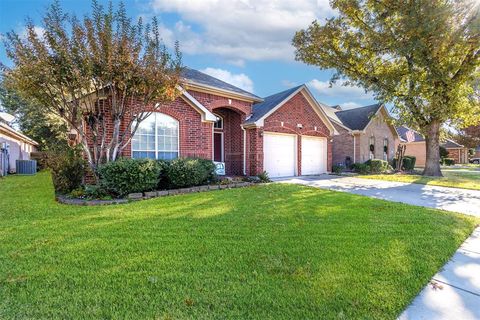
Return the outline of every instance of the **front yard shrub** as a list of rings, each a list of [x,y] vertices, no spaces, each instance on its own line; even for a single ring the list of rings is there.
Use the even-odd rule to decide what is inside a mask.
[[[369,166],[370,172],[370,173],[377,174],[382,173],[386,173],[392,169],[390,165],[389,165],[387,161],[379,159],[372,159],[365,162],[365,164]]]
[[[414,156],[404,156],[402,166],[402,170],[409,171],[413,171],[415,167],[416,159],[416,157]],[[399,169],[397,166],[397,160],[395,157],[392,161],[392,167],[398,170]]]
[[[448,150],[445,147],[441,146],[440,145],[439,150],[440,158],[443,159],[443,158],[447,158],[449,154]]]
[[[368,164],[364,163],[355,163],[351,165],[352,172],[353,171],[360,174],[366,174],[370,173],[370,167]]]
[[[156,160],[148,159],[133,159],[121,158],[119,160],[107,163],[99,166],[98,171],[101,181],[101,186],[108,192],[116,196],[123,197],[130,193],[142,192],[154,190],[157,186],[161,171],[161,167]]]
[[[257,176],[261,183],[266,183],[271,182],[271,179],[269,177],[268,172],[264,171],[258,175]]]
[[[345,168],[343,165],[333,165],[332,168],[332,172],[336,174],[339,174],[343,172]]]
[[[444,158],[441,160],[441,164],[448,166],[456,165],[455,164],[455,160],[451,158]]]
[[[165,179],[165,182],[160,181],[160,184],[164,183],[168,185],[168,188],[181,188],[211,183],[216,177],[215,170],[215,166],[211,160],[208,160],[196,158],[178,158],[171,161],[166,167],[166,172],[161,178]]]
[[[85,162],[82,156],[82,151],[79,149],[64,148],[60,149],[52,150],[46,154],[44,163],[51,171],[53,184],[56,192],[64,194],[70,193],[72,191],[81,187],[85,171]]]
[[[404,156],[403,163],[403,170],[408,171],[413,171],[415,167],[416,159],[416,157],[414,156]]]
[[[157,160],[157,164],[160,168],[161,169],[158,182],[157,189],[162,190],[171,188],[170,187],[171,183],[168,178],[169,167],[171,162],[166,160]]]

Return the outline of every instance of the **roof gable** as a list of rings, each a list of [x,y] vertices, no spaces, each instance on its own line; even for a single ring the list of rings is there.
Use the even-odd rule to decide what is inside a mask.
[[[275,94],[274,94],[264,98],[262,102],[254,104],[252,108],[252,114],[250,118],[244,123],[248,124],[252,124],[254,123],[269,113],[273,109],[278,105],[285,100],[291,95],[297,92],[303,86],[301,85]]]
[[[266,118],[299,93],[302,93],[310,105],[327,127],[331,134],[337,134],[336,130],[329,119],[325,111],[325,106],[321,105],[313,96],[306,86],[304,84],[278,93],[277,93],[267,97],[261,102],[253,105],[252,111],[252,115],[245,121],[244,125],[248,125],[263,126],[264,119]]]
[[[371,119],[377,112],[382,106],[382,104],[375,104],[367,106],[358,108],[339,111],[335,112],[334,114],[339,121],[345,126],[352,130],[364,130],[369,123]]]

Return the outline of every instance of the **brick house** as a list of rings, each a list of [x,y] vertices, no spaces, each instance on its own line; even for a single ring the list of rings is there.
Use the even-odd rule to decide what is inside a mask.
[[[416,131],[409,128],[405,126],[398,126],[397,130],[400,136],[400,142],[406,145],[405,155],[416,156],[416,166],[422,167],[425,165],[426,157],[426,145],[425,141],[424,136]],[[468,163],[468,148],[455,142],[455,141],[446,138],[445,142],[439,144],[444,147],[448,152],[448,158],[452,158],[455,162],[461,164]],[[410,132],[410,139],[407,138],[407,132]]]
[[[332,152],[333,164],[346,165],[353,163],[357,163],[364,162],[370,159],[381,159],[389,161],[394,157],[399,138],[396,128],[388,121],[391,117],[388,111],[383,104],[375,104],[367,106],[353,109],[343,110],[339,107],[324,107],[334,127],[339,134],[333,137],[333,148]]]
[[[181,88],[182,94],[174,101],[161,106],[159,110],[141,123],[129,146],[122,151],[122,156],[137,158],[172,159],[179,157],[199,157],[224,163],[226,175],[256,175],[266,170],[271,177],[291,176],[305,174],[319,174],[331,171],[332,155],[332,137],[335,131],[323,108],[315,99],[305,85],[300,86],[263,98],[193,69],[187,68],[182,73]]]

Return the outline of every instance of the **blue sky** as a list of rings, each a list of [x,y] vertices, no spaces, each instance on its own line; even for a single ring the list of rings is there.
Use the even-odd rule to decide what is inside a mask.
[[[375,100],[361,88],[336,85],[330,89],[327,83],[333,71],[323,71],[294,60],[294,50],[290,43],[295,31],[308,26],[314,19],[322,20],[334,14],[328,4],[328,0],[193,0],[130,0],[125,2],[129,16],[135,19],[141,16],[148,21],[156,15],[161,23],[161,34],[167,46],[171,46],[175,40],[179,40],[184,64],[217,77],[263,97],[299,84],[306,83],[319,101],[331,105],[339,104],[347,108],[372,104]],[[41,16],[50,2],[46,0],[0,0],[0,34],[13,30],[20,33],[24,30],[25,20],[29,16],[41,31]],[[81,16],[90,11],[90,0],[61,0],[61,4],[66,12]],[[0,47],[0,61],[5,64],[11,66],[2,43]],[[100,0],[104,5],[108,1]]]

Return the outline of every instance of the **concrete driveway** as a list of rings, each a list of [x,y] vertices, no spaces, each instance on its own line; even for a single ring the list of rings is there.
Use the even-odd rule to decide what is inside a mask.
[[[390,201],[406,203],[413,205],[429,207],[462,213],[475,216],[480,217],[480,191],[416,184],[375,180],[341,176],[327,175],[321,175],[319,176],[309,176],[275,179],[274,181],[285,183],[294,183],[338,191],[346,192],[373,197]]]

